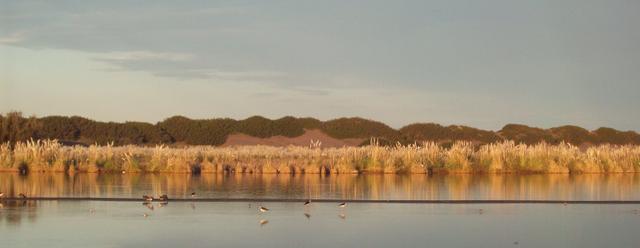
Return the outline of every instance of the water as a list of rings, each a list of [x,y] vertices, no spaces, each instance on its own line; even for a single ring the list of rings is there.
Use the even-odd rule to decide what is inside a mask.
[[[80,174],[70,175],[59,173],[44,174],[32,173],[28,177],[13,173],[0,173],[0,191],[15,195],[22,193],[31,196],[133,197],[138,198],[144,194],[155,195],[167,194],[173,198],[186,197],[195,191],[201,197],[257,198],[318,198],[341,199],[394,199],[405,200],[450,199],[479,200],[483,199],[594,200],[640,200],[640,175],[632,174],[614,174],[606,175],[596,174],[574,175],[447,175],[434,176],[420,175],[333,175],[329,176],[311,175],[274,175],[242,174],[226,175],[220,174],[196,176],[181,174]]]
[[[169,202],[166,206],[153,202],[153,208],[138,202],[54,201],[5,202],[0,210],[0,247],[256,247],[639,247],[640,205],[490,204],[386,204],[352,203],[343,209],[332,203],[312,203],[308,208],[299,203],[253,202]],[[34,196],[68,196],[139,197],[143,194],[168,194],[174,198],[185,197],[195,190],[199,197],[315,198],[386,199],[513,199],[640,200],[640,177],[636,175],[460,175],[443,176],[347,175],[323,177],[316,175],[295,176],[271,175],[160,175],[32,174],[26,177],[15,174],[0,174],[0,191],[13,194],[21,192]],[[262,214],[256,209],[261,203],[272,210]]]

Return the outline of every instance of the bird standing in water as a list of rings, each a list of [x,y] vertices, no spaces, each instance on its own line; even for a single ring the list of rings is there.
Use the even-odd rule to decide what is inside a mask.
[[[24,198],[22,199],[27,198],[25,194],[21,193],[17,196],[19,196],[19,198]]]
[[[142,197],[144,201],[153,201],[153,197],[147,195],[143,195],[143,197]]]
[[[158,199],[161,201],[165,201],[165,202],[169,200],[168,196],[165,194],[163,195],[161,195]]]
[[[304,206],[308,206],[311,202],[312,201],[308,200],[304,203]]]
[[[191,195],[192,199],[194,197],[196,197],[196,192],[192,192]]]
[[[261,206],[259,208],[260,213],[261,212],[267,212],[270,210],[268,208]]]
[[[346,206],[346,202],[343,202],[338,205],[340,208],[345,208]]]

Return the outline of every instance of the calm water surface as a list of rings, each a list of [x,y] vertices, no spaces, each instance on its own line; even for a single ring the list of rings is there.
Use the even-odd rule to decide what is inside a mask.
[[[15,202],[3,201],[0,207],[0,247],[375,247],[640,247],[640,205],[484,204],[376,204],[354,203],[343,209],[331,203],[314,203],[306,207],[299,203],[250,202],[210,203],[171,202],[166,205],[144,205],[138,202],[52,201],[38,201]],[[458,175],[445,176],[345,175],[323,177],[316,175],[293,176],[273,175],[162,175],[32,174],[28,176],[13,174],[0,174],[0,191],[10,194],[24,193],[33,196],[70,196],[139,197],[143,194],[168,194],[173,197],[185,197],[195,190],[200,197],[318,198],[387,199],[565,199],[588,200],[640,200],[640,178],[635,175]],[[261,203],[272,210],[262,214],[256,209]]]
[[[33,173],[27,176],[11,173],[0,173],[0,191],[13,195],[21,193],[31,196],[137,197],[147,194],[154,195],[167,194],[172,198],[185,197],[195,190],[200,197],[259,198],[320,198],[343,199],[402,199],[406,200],[435,199],[526,199],[561,200],[640,200],[640,175],[632,174],[622,174],[602,175],[598,174],[578,175],[442,175],[438,176],[418,175],[333,175],[329,176],[311,175],[255,175],[247,174],[225,175],[221,174],[209,175],[139,174],[44,174]]]

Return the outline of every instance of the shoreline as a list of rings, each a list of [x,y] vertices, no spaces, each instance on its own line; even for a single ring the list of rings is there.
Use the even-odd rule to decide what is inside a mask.
[[[67,174],[71,175],[80,174],[118,175],[134,174],[137,175],[223,175],[287,175],[291,176],[300,175],[316,175],[320,176],[341,175],[519,175],[607,175],[618,175],[625,174],[627,175],[640,174],[638,171],[622,172],[537,172],[515,171],[474,171],[462,172],[458,171],[454,172],[446,171],[430,172],[396,172],[360,171],[333,173],[309,172],[301,172],[297,173],[291,172],[245,172],[235,171],[227,172],[223,171],[203,172],[198,173],[190,172],[154,171],[89,171],[85,170],[71,171],[49,170],[30,171],[24,174],[18,169],[0,169],[0,173],[7,174],[18,174],[24,175],[35,174]]]

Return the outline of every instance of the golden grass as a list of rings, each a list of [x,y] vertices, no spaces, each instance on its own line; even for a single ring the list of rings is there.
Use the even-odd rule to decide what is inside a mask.
[[[128,146],[115,146],[65,147],[52,140],[40,140],[18,143],[12,148],[7,144],[0,145],[0,170],[39,172],[49,171],[62,172],[156,172],[179,173],[255,173],[312,174],[389,173],[633,173],[640,172],[640,146],[619,146],[603,145],[582,149],[568,144],[552,145],[544,144],[528,145],[506,142],[479,146],[466,142],[458,142],[448,149],[432,142],[417,145],[385,147],[374,145],[363,147],[321,148],[317,146],[303,147],[284,147],[250,146],[230,147],[194,146],[182,148],[174,148],[163,146],[150,147]]]

